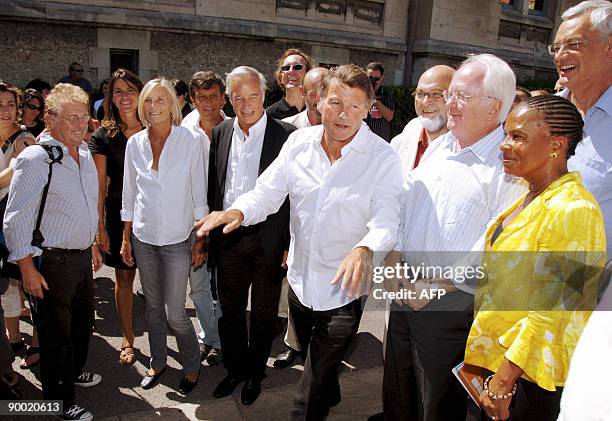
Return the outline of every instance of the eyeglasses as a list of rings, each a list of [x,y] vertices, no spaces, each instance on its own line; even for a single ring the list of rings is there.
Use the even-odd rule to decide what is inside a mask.
[[[82,116],[75,115],[71,115],[65,116],[57,114],[53,114],[58,117],[68,121],[70,124],[83,123],[88,122],[90,118],[91,117],[87,114],[81,115]]]
[[[563,47],[566,51],[570,51],[574,52],[579,50],[591,40],[598,38],[596,37],[582,40],[571,40],[563,43],[551,44],[547,46],[549,54],[553,56],[559,53]]]
[[[497,99],[497,98],[490,96],[483,96],[467,95],[460,91],[444,91],[443,94],[445,102],[450,102],[454,98],[461,103],[465,103],[472,99],[482,98]]]
[[[299,71],[303,69],[305,65],[301,64],[294,64],[292,65],[284,65],[280,67],[281,71],[286,72],[290,71],[292,69],[296,71]]]
[[[381,80],[381,78],[380,77],[370,76],[369,75],[369,79],[374,83],[375,83]]]
[[[85,71],[82,69],[72,69],[73,72],[82,73]]]
[[[428,97],[431,99],[438,100],[444,98],[444,91],[439,90],[435,90],[435,91],[426,92],[420,91],[413,91],[412,96],[420,100],[422,100]]]
[[[27,103],[26,106],[27,108],[33,111],[42,111],[42,107],[38,106],[38,107],[32,104]]]

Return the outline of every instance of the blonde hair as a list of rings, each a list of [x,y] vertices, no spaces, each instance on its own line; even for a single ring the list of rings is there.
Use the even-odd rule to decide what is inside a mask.
[[[161,87],[165,89],[171,103],[171,122],[173,126],[180,126],[182,119],[181,109],[179,105],[175,90],[170,80],[163,78],[158,78],[149,81],[144,86],[140,94],[138,102],[138,115],[141,122],[146,126],[150,126],[150,123],[144,111],[144,103],[146,98],[154,88]]]
[[[81,87],[67,83],[59,83],[51,90],[45,101],[45,111],[51,114],[59,115],[64,105],[71,103],[80,103],[85,104],[88,108],[89,104],[89,96]]]

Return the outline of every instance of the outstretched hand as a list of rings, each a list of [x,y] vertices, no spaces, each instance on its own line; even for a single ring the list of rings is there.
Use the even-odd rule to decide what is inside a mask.
[[[331,283],[333,285],[337,284],[342,277],[341,290],[347,290],[347,294],[349,298],[357,298],[362,295],[365,286],[368,280],[371,280],[372,270],[372,262],[373,254],[371,250],[366,247],[356,247],[351,252],[343,261],[337,271]]]
[[[193,226],[198,229],[197,234],[197,238],[203,238],[209,235],[210,231],[224,224],[223,233],[227,234],[240,227],[241,224],[244,219],[244,216],[241,211],[235,209],[231,209],[226,211],[216,211],[197,221]]]

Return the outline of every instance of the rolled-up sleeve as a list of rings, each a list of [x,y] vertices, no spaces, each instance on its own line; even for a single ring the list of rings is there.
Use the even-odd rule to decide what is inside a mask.
[[[3,229],[7,246],[10,252],[9,261],[14,262],[29,256],[37,256],[41,254],[42,250],[31,245],[33,231],[42,193],[47,180],[48,170],[48,165],[43,159],[39,159],[31,154],[23,154],[17,159],[14,169],[14,173],[11,182],[7,207],[4,217]]]
[[[124,162],[124,171],[123,182],[122,199],[121,220],[124,221],[129,222],[133,221],[136,190],[136,178],[137,174],[132,157],[132,148],[137,147],[136,139],[133,137],[128,140],[126,147]]]
[[[386,162],[386,164],[379,174],[379,179],[375,181],[376,189],[373,195],[371,203],[371,211],[372,217],[366,224],[368,231],[355,247],[367,247],[373,251],[391,251],[397,244],[400,219],[400,198],[402,190],[402,173],[400,161],[395,153],[389,153],[389,158]]]
[[[190,177],[191,189],[194,213],[194,218],[197,220],[202,218],[208,214],[209,210],[206,200],[207,194],[207,173],[204,164],[204,151],[202,139],[196,138],[194,136],[194,150],[191,158]]]
[[[287,159],[291,136],[288,141],[284,144],[278,156],[258,178],[254,189],[238,197],[230,208],[239,210],[244,214],[243,226],[253,225],[264,221],[268,215],[275,213],[279,210],[288,194]]]

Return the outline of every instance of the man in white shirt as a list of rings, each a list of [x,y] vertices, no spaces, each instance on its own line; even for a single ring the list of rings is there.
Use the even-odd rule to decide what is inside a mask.
[[[197,108],[183,119],[181,125],[190,130],[194,137],[202,141],[204,153],[204,169],[208,172],[210,144],[213,128],[228,118],[222,110],[225,103],[225,88],[223,80],[212,71],[200,71],[193,74],[189,84],[189,92],[192,104]],[[191,291],[190,296],[194,304],[200,327],[198,338],[201,344],[201,358],[206,360],[209,365],[215,365],[221,362],[221,343],[218,331],[218,321],[221,316],[221,307],[214,304],[211,287],[212,275],[209,268],[204,265],[197,267],[191,267],[189,278]],[[195,232],[191,240],[195,242]]]
[[[399,196],[401,192],[401,167],[398,156],[385,141],[371,132],[363,121],[373,101],[368,75],[360,68],[351,64],[333,69],[321,80],[319,110],[322,116],[322,125],[299,130],[290,137],[278,157],[258,179],[255,189],[239,198],[224,212],[215,212],[200,222],[199,236],[205,235],[219,225],[225,225],[223,231],[227,233],[258,222],[279,208],[288,195],[291,208],[291,242],[288,260],[288,278],[291,289],[289,303],[302,353],[308,352],[291,413],[291,420],[324,419],[330,408],[341,401],[337,371],[350,342],[357,332],[368,287],[374,253],[386,254],[396,243],[399,220]]]
[[[209,256],[212,266],[216,269],[218,293],[222,314],[218,324],[223,351],[223,363],[229,374],[219,383],[213,394],[217,399],[231,394],[238,384],[246,380],[241,392],[241,402],[246,405],[253,403],[259,395],[273,339],[277,330],[278,305],[284,269],[284,258],[289,242],[289,205],[287,201],[280,209],[249,227],[243,227],[230,235],[223,235],[219,232],[211,233]],[[258,176],[275,160],[288,136],[295,129],[292,125],[269,117],[263,107],[266,84],[265,78],[256,69],[240,65],[226,76],[226,92],[237,118],[225,121],[214,128],[210,151],[208,200],[210,209],[217,212],[228,209],[238,196],[253,189]],[[251,287],[251,308],[249,329],[247,329],[246,312],[249,289]]]
[[[306,73],[303,84],[303,96],[306,106],[305,110],[293,116],[287,117],[282,120],[294,126],[299,129],[321,124],[321,115],[317,109],[318,97],[318,91],[320,84],[321,78],[329,72],[328,69],[321,67],[315,67]]]
[[[401,158],[404,180],[412,169],[417,167],[428,146],[436,139],[447,132],[447,117],[443,92],[448,88],[455,71],[452,67],[444,65],[437,65],[427,70],[420,78],[416,89],[413,93],[415,101],[415,109],[417,116],[407,124],[403,131],[391,140],[391,145]]]
[[[293,125],[298,129],[309,127],[321,124],[321,115],[317,108],[319,98],[318,94],[321,78],[329,73],[329,69],[318,67],[310,70],[305,76],[303,86],[306,109],[297,115],[286,118],[282,120]],[[295,333],[295,329],[288,308],[288,289],[287,279],[284,278],[279,308],[279,316],[287,314],[287,329],[284,341],[287,346],[285,350],[278,354],[274,363],[274,367],[279,368],[285,368],[291,366],[295,359],[299,355],[300,347]]]
[[[483,239],[487,223],[520,196],[526,189],[504,173],[499,147],[505,136],[501,123],[505,120],[514,99],[515,75],[507,63],[489,53],[470,57],[456,72],[445,95],[449,132],[429,146],[420,165],[407,176],[403,199],[402,222],[398,244],[399,253],[393,253],[397,263],[400,259],[413,269],[424,265],[436,268],[479,265],[478,252],[484,249]],[[473,317],[473,279],[451,278],[437,278],[418,277],[402,286],[416,292],[416,299],[397,300],[392,303],[387,338],[383,386],[384,420],[465,420],[467,409],[467,395],[450,370],[463,360],[465,345]],[[443,289],[447,295],[429,301],[421,296],[422,291],[436,291]],[[458,257],[469,259],[465,262],[457,264]]]

